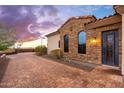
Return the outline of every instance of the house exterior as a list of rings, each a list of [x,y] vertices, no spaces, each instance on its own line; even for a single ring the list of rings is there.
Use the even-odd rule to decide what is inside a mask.
[[[33,49],[38,46],[42,45],[47,46],[47,42],[46,44],[47,38],[40,38],[35,40],[21,41],[17,41],[14,46],[14,48],[20,48],[24,49],[33,48]]]
[[[47,54],[50,54],[51,51],[55,49],[59,49],[60,47],[60,36],[59,31],[57,31],[52,33],[51,33],[47,35],[46,34],[47,40],[48,42],[47,47],[48,51],[47,49]]]
[[[111,16],[105,17],[102,19],[98,19],[98,20],[93,16],[85,16],[75,17],[71,18],[65,22],[57,32],[59,32],[60,37],[60,48],[64,55],[64,56],[68,56],[70,59],[77,60],[81,62],[91,63],[95,64],[99,64],[117,68],[122,70],[122,75],[124,75],[124,6],[113,6],[114,9],[116,13],[115,14]],[[48,46],[50,42],[48,39]],[[55,43],[53,44],[58,44],[56,43]],[[48,48],[49,50],[49,47]]]

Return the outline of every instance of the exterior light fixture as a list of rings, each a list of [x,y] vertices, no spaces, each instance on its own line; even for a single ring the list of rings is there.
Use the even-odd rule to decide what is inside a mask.
[[[94,37],[92,41],[94,43],[96,43],[96,37]]]
[[[97,43],[96,37],[93,37],[91,41],[91,44],[95,46]]]

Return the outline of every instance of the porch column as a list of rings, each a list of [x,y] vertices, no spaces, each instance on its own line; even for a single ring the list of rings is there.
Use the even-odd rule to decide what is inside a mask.
[[[124,14],[122,14],[122,68],[120,69],[122,69],[121,73],[122,73],[124,79]]]
[[[115,6],[114,7],[115,11],[122,16],[122,60],[121,69],[121,73],[123,77],[123,83],[124,81],[124,5],[117,5]]]

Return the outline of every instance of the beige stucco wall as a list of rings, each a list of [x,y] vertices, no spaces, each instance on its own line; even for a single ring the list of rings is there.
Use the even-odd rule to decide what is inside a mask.
[[[60,34],[55,34],[57,35],[53,35],[46,38],[48,38],[48,48],[47,53],[50,54],[51,50],[58,49],[59,47]]]

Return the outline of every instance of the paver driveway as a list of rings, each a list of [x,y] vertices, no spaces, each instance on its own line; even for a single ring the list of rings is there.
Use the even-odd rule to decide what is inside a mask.
[[[88,71],[80,69],[56,62],[55,61],[40,57],[37,56],[31,53],[19,53],[21,54],[13,55],[9,56],[10,60],[9,62],[4,62],[0,63],[0,87],[43,87],[41,88],[46,87],[124,87],[124,85],[121,81],[122,78],[119,73],[114,70],[110,70],[106,71],[108,69],[102,69],[99,66],[90,71]]]

